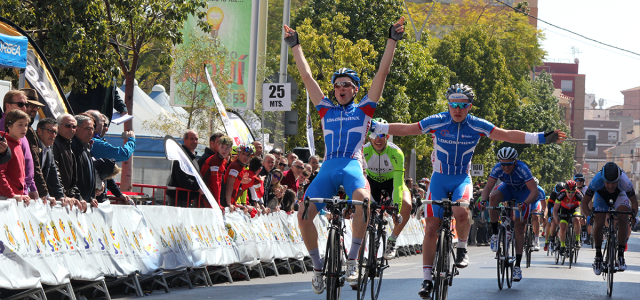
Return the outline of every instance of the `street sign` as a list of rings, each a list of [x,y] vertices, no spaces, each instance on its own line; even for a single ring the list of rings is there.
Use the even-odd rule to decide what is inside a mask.
[[[262,96],[263,110],[266,111],[291,111],[291,83],[264,83],[262,91],[263,97]]]
[[[483,176],[484,174],[484,165],[482,164],[472,164],[471,167],[471,176]]]

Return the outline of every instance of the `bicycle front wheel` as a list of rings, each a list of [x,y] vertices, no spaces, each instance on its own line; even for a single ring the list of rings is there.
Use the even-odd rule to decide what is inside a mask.
[[[365,255],[365,250],[368,249],[370,253],[372,248],[372,243],[371,239],[373,235],[372,229],[366,228],[365,235],[363,239],[364,242],[359,251],[358,264],[359,277],[358,278],[358,283],[357,300],[365,300],[366,291],[370,278],[369,273],[371,266],[368,262],[368,255]]]
[[[344,279],[343,277],[341,251],[342,251],[341,240],[341,235],[334,230],[330,230],[328,242],[330,244],[326,259],[328,259],[326,272],[327,290],[327,300],[336,300],[340,299],[341,288],[343,284]]]
[[[609,234],[609,237],[607,241],[607,252],[609,252],[607,258],[607,294],[610,298],[612,296],[613,286],[613,279],[615,271],[616,256],[617,252],[615,247],[617,239],[615,232],[614,234]]]
[[[567,231],[567,235],[565,238],[567,242],[566,245],[569,260],[569,268],[571,269],[573,261],[573,258],[575,246],[575,236],[574,231],[572,226],[570,226]]]
[[[506,256],[506,248],[505,250],[506,242],[506,234],[503,227],[500,227],[498,235],[497,249],[496,254],[497,268],[498,286],[501,291],[504,285],[506,266],[505,262]]]
[[[515,262],[515,236],[512,230],[511,238],[506,241],[506,247],[505,254],[506,252],[505,261],[505,275],[507,283],[508,288],[512,288],[513,278],[513,270]]]
[[[526,228],[525,239],[525,243],[524,248],[525,258],[527,262],[526,264],[526,268],[529,268],[531,263],[531,256],[533,245],[533,231],[532,226],[531,224],[527,224]]]
[[[440,233],[437,244],[437,251],[436,255],[437,259],[435,271],[434,289],[432,299],[437,300],[443,300],[447,299],[448,287],[448,278],[450,259],[450,248],[449,250],[450,243],[447,238],[447,235],[443,229]]]
[[[370,250],[370,256],[369,260],[372,264],[372,268],[370,272],[371,284],[371,300],[377,300],[380,292],[384,269],[388,268],[388,262],[383,256],[379,257],[377,255],[378,251],[376,251],[380,248],[385,249],[386,245],[386,237],[382,234],[377,236],[373,239],[374,251]]]

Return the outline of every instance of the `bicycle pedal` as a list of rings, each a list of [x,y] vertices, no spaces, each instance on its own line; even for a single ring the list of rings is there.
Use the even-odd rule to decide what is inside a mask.
[[[458,268],[457,270],[456,268],[454,275],[454,276],[458,276],[459,274]]]

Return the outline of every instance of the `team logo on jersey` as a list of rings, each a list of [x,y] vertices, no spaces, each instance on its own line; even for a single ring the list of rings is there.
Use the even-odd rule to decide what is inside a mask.
[[[387,168],[389,164],[389,163],[386,159],[384,162],[384,163]]]
[[[449,131],[447,130],[441,130],[440,132],[442,136],[446,136],[449,135]]]

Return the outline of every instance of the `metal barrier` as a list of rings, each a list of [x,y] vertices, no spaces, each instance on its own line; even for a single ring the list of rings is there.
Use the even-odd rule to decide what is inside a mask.
[[[150,195],[145,193],[145,189],[151,190],[151,197],[155,200],[150,204],[155,205],[157,200],[160,199],[156,195],[162,192],[162,204],[167,206],[167,192],[169,189],[167,186],[162,186],[146,184],[142,184],[132,183],[132,190],[139,187],[139,192],[130,194],[126,192],[122,193],[131,196],[135,196]],[[203,195],[199,194],[197,199],[191,199],[191,193],[200,193],[197,191],[193,191],[178,187],[176,187],[171,189],[176,191],[176,200],[178,197],[179,193],[187,192],[188,206],[194,205],[192,206],[199,208],[205,207],[209,207],[208,201]],[[121,199],[118,198],[109,193],[109,200],[114,204],[123,204]],[[177,206],[178,201],[174,201],[174,206],[178,207]],[[116,182],[117,185],[120,186],[120,182]]]

